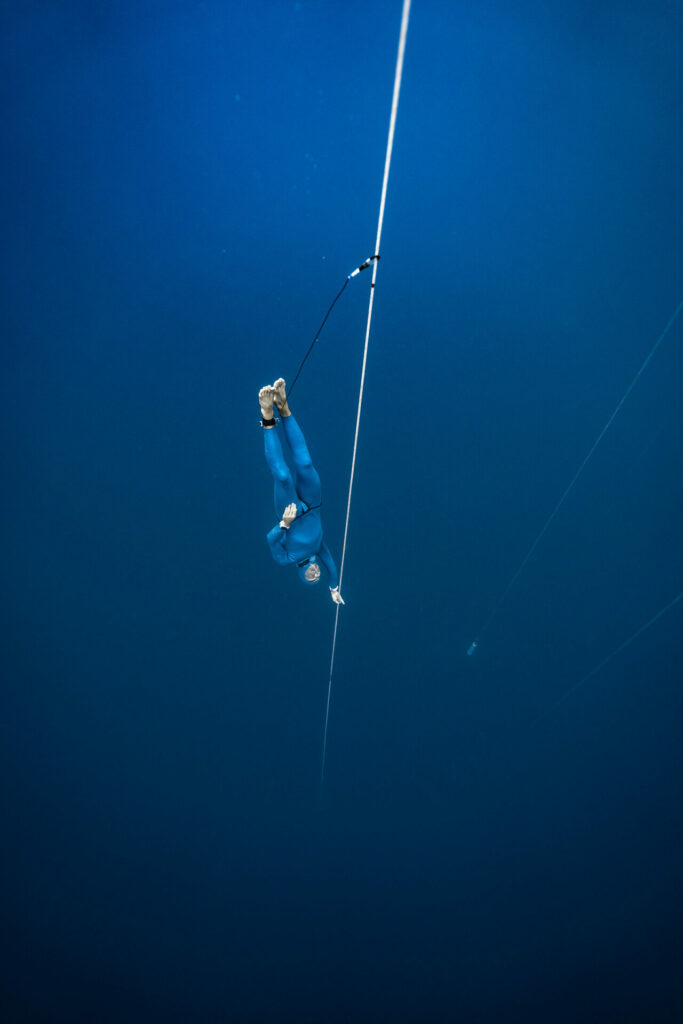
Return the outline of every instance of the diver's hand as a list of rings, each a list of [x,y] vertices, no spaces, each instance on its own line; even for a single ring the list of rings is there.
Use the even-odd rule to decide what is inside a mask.
[[[332,599],[335,604],[340,605],[344,605],[345,603],[341,595],[338,587],[334,588],[330,588],[330,594]]]
[[[297,515],[297,508],[296,503],[290,503],[283,512],[283,518],[279,526],[288,530],[291,524],[295,519]]]

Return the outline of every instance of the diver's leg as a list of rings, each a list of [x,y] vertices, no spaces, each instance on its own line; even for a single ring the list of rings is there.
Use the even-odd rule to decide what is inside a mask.
[[[287,402],[285,381],[281,378],[274,383],[272,390],[274,402],[281,414],[281,423],[293,457],[295,472],[295,484],[297,492],[302,500],[307,504],[311,506],[319,505],[321,501],[321,485],[319,476],[313,465],[312,460],[301,429],[292,414]]]
[[[264,439],[266,460],[274,480],[274,503],[276,516],[280,519],[286,507],[293,502],[297,503],[297,492],[293,478],[285,459],[279,437],[275,429],[264,429]]]
[[[296,489],[302,500],[310,506],[320,505],[321,499],[321,485],[320,478],[314,466],[303,434],[294,416],[291,414],[281,420],[284,432],[292,453],[295,472],[295,483]]]
[[[259,400],[261,407],[266,461],[273,477],[274,483],[274,495],[275,513],[278,518],[282,517],[285,508],[292,502],[296,502],[297,494],[293,478],[285,459],[280,439],[275,429],[275,423],[269,423],[273,418],[272,388],[268,386],[259,392]]]

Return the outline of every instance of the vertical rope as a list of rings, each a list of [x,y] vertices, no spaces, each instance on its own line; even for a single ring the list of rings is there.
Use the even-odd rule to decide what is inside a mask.
[[[395,73],[390,120],[387,144],[374,255],[379,255],[395,129],[400,91],[411,0],[404,0]],[[376,282],[379,260],[375,259],[373,264],[360,384],[347,505],[339,580],[339,589],[341,590],[344,570],[357,451],[370,334]],[[326,707],[321,770],[321,783],[324,778],[331,692],[337,641],[337,635],[340,605],[337,605],[335,618]]]

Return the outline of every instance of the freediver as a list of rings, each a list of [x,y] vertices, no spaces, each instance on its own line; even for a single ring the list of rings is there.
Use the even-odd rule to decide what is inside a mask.
[[[265,385],[259,392],[262,426],[264,430],[265,456],[274,480],[274,496],[276,517],[283,508],[281,521],[266,536],[274,560],[281,565],[296,564],[300,580],[308,585],[315,585],[321,580],[321,563],[328,573],[331,598],[337,606],[344,603],[339,590],[338,574],[335,563],[323,538],[320,510],[321,506],[321,485],[319,476],[314,466],[302,432],[288,405],[285,380],[280,378],[272,385]],[[280,422],[294,462],[294,478],[285,459],[281,442],[275,428],[274,405],[280,413]]]

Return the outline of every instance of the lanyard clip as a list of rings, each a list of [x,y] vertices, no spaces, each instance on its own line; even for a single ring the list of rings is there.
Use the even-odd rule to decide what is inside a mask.
[[[348,276],[347,280],[352,278],[358,274],[362,271],[370,266],[373,261],[377,261],[381,258],[379,254],[375,254],[367,259],[350,274]]]

